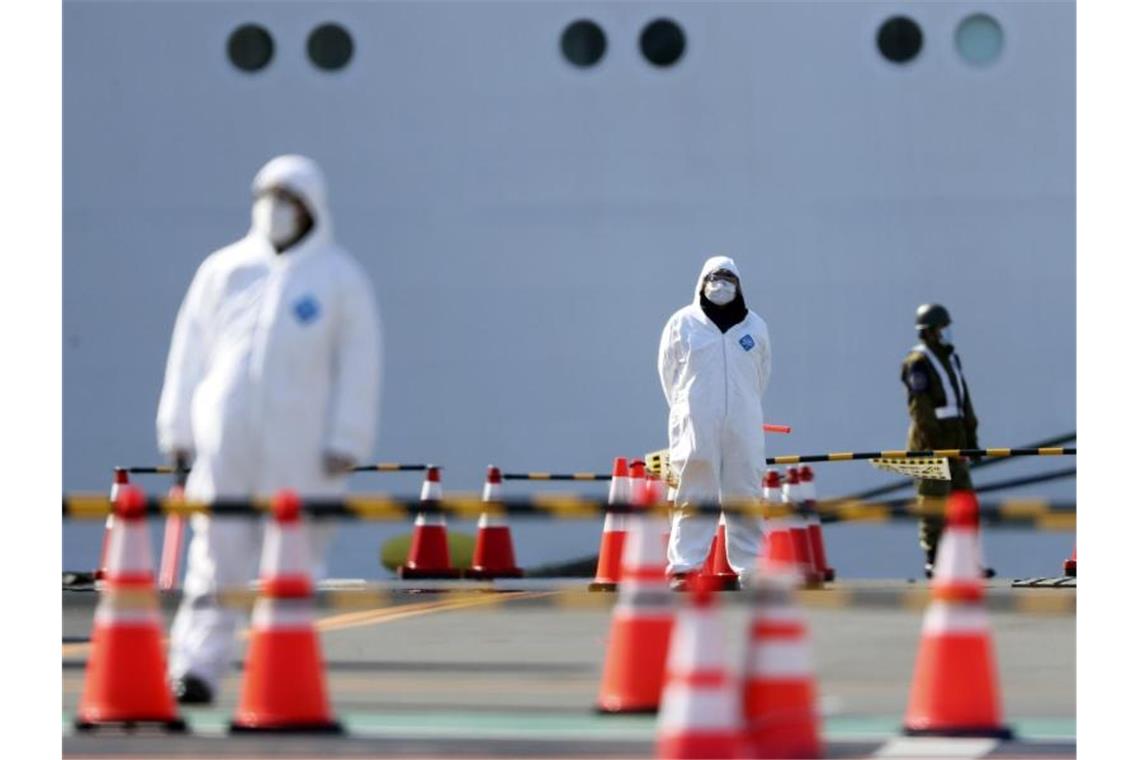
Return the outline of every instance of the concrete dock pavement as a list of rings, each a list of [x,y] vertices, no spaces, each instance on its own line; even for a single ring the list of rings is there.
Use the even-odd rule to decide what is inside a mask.
[[[649,757],[653,752],[654,718],[593,715],[613,595],[574,594],[583,581],[500,583],[514,592],[464,594],[416,593],[399,584],[325,584],[319,599],[319,622],[332,704],[350,734],[346,738],[230,737],[224,731],[237,699],[244,642],[214,707],[183,709],[192,736],[78,735],[69,727],[82,686],[95,593],[63,593],[63,747],[65,756],[230,757],[394,757]],[[828,757],[912,756],[929,751],[940,757],[1072,757],[1075,753],[1075,589],[1011,589],[1007,580],[990,582],[991,614],[1005,712],[1020,740],[1002,745],[979,741],[904,740],[899,737],[921,625],[921,584],[845,581],[823,591],[807,606]],[[746,606],[724,604],[731,659],[741,661],[745,644]],[[902,605],[851,606],[877,589],[883,599],[902,599]],[[167,597],[163,608],[169,617],[178,600]]]

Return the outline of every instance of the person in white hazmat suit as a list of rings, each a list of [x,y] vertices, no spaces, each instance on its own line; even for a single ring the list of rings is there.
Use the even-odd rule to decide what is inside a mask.
[[[179,310],[173,334],[157,418],[159,448],[179,465],[194,460],[185,488],[187,499],[248,498],[291,488],[303,497],[334,497],[344,492],[347,472],[371,455],[377,421],[380,374],[380,325],[371,285],[359,263],[334,243],[323,174],[308,157],[289,155],[274,158],[255,175],[251,230],[244,238],[210,255],[199,268]],[[183,602],[172,625],[169,663],[172,687],[180,703],[210,703],[230,662],[240,612],[219,605],[218,591],[246,585],[256,575],[264,523],[255,518],[193,516]],[[315,574],[331,536],[331,524],[309,525]]]
[[[658,373],[669,407],[669,461],[679,477],[676,490],[676,505],[760,497],[765,467],[762,400],[771,372],[771,350],[766,322],[745,305],[738,267],[730,257],[716,256],[705,262],[698,279],[693,302],[673,314],[662,332],[658,357]],[[668,570],[673,588],[685,588],[688,575],[701,571],[717,528],[717,518],[709,515],[684,516],[675,512],[668,547]],[[742,579],[753,575],[763,530],[760,518],[727,513],[727,560]]]

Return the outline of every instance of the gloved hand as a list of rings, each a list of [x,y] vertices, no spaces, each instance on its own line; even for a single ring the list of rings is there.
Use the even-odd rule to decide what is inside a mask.
[[[176,485],[184,487],[186,483],[187,475],[191,467],[192,454],[189,450],[183,449],[176,449],[171,452],[170,458],[172,467],[175,469],[174,480]]]
[[[333,476],[345,474],[351,472],[356,464],[355,459],[350,456],[330,451],[326,451],[323,455],[322,459],[324,471],[327,476]]]

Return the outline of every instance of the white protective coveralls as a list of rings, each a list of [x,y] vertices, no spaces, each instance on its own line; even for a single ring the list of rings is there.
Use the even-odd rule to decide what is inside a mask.
[[[210,255],[200,266],[177,315],[157,418],[158,441],[161,451],[191,450],[196,458],[185,487],[189,499],[246,498],[291,488],[303,496],[334,497],[344,492],[346,476],[325,474],[322,454],[332,452],[363,463],[371,455],[377,421],[380,374],[380,324],[370,282],[356,260],[334,244],[323,177],[315,163],[301,156],[281,156],[269,162],[254,179],[254,195],[270,187],[284,188],[305,202],[314,224],[305,236],[279,254],[256,224],[243,239]],[[251,518],[211,518],[195,515],[182,603],[171,631],[170,674],[176,680],[191,671],[215,690],[229,663],[240,613],[218,606],[217,591],[247,584],[257,572],[263,523]],[[316,574],[331,536],[331,522],[309,526]]]
[[[700,296],[706,275],[723,268],[741,277],[733,259],[720,256],[708,259],[701,270],[693,303],[677,311],[668,321],[661,336],[658,359],[658,373],[669,407],[669,446],[671,466],[679,473],[675,504],[760,497],[765,466],[762,399],[772,369],[767,323],[753,311],[723,334],[701,308]],[[685,516],[675,513],[668,548],[669,574],[699,572],[706,559],[718,524],[715,516]],[[757,518],[727,513],[727,555],[733,570],[745,578],[754,573],[763,523]]]

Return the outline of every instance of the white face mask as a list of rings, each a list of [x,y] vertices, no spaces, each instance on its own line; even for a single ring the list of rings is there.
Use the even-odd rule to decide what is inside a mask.
[[[737,291],[735,284],[724,280],[713,280],[705,285],[704,290],[705,297],[711,302],[716,305],[722,306],[731,302],[735,299]]]
[[[254,203],[252,213],[253,228],[268,238],[272,244],[276,246],[285,244],[295,238],[299,229],[299,224],[295,207],[288,202],[279,199],[271,195],[259,197]]]
[[[943,345],[952,346],[954,342],[953,339],[953,334],[951,328],[948,326],[941,329],[940,334],[940,341]]]

